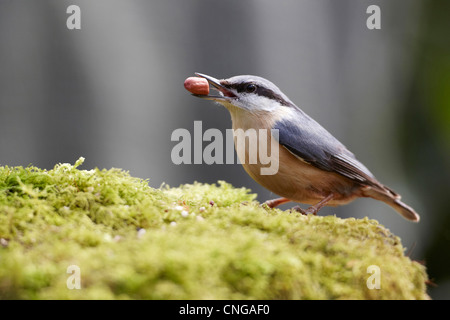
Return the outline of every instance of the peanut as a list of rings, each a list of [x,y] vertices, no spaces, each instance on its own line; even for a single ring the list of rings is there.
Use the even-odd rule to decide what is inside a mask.
[[[186,79],[184,83],[184,87],[190,92],[194,94],[203,95],[208,95],[209,93],[209,84],[207,80],[203,78],[197,77],[190,77]]]

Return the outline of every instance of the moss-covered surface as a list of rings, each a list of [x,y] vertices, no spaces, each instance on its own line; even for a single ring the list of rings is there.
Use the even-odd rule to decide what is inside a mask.
[[[76,169],[83,161],[82,157],[75,165],[61,164],[48,171],[32,167],[0,167],[0,299],[251,299],[426,299],[426,275],[424,267],[405,256],[400,240],[375,221],[367,219],[342,219],[331,216],[303,216],[299,214],[261,208],[247,189],[237,189],[221,181],[218,186],[197,183],[174,188],[153,189],[143,180],[131,177],[128,173],[117,169],[88,171]],[[71,265],[79,266],[81,275],[81,289],[67,289],[68,276],[67,268]],[[371,264],[380,267],[380,289],[368,289],[366,283],[371,274],[366,271]]]

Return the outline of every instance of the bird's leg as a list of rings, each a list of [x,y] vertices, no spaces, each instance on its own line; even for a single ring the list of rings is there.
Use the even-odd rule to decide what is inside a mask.
[[[330,201],[334,198],[334,195],[333,194],[329,194],[329,195],[316,204],[312,206],[305,210],[302,209],[298,206],[297,206],[291,209],[299,212],[304,215],[308,214],[312,214],[316,215],[319,210],[323,207]]]
[[[280,205],[292,201],[286,198],[276,198],[278,199],[268,200],[262,204],[265,205],[266,205],[270,208],[274,208]]]

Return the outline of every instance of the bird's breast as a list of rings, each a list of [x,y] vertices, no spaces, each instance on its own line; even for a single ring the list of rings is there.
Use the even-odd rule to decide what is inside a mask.
[[[316,203],[331,193],[336,194],[336,198],[330,205],[346,203],[354,199],[353,192],[355,187],[353,182],[337,174],[319,169],[308,163],[303,161],[279,144],[277,139],[275,139],[271,130],[273,123],[278,120],[263,114],[251,114],[246,112],[245,116],[230,111],[233,123],[235,148],[241,163],[248,174],[257,182],[264,187],[278,195],[300,203],[312,204]],[[272,168],[272,171],[266,170],[264,175],[264,168]]]

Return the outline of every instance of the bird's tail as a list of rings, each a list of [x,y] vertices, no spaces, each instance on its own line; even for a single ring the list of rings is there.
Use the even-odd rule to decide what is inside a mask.
[[[364,196],[372,198],[378,200],[382,201],[390,206],[402,216],[406,219],[415,222],[419,222],[420,217],[415,211],[415,210],[401,201],[401,196],[390,189],[384,186],[380,189],[376,187],[372,187],[366,186],[362,190]]]

